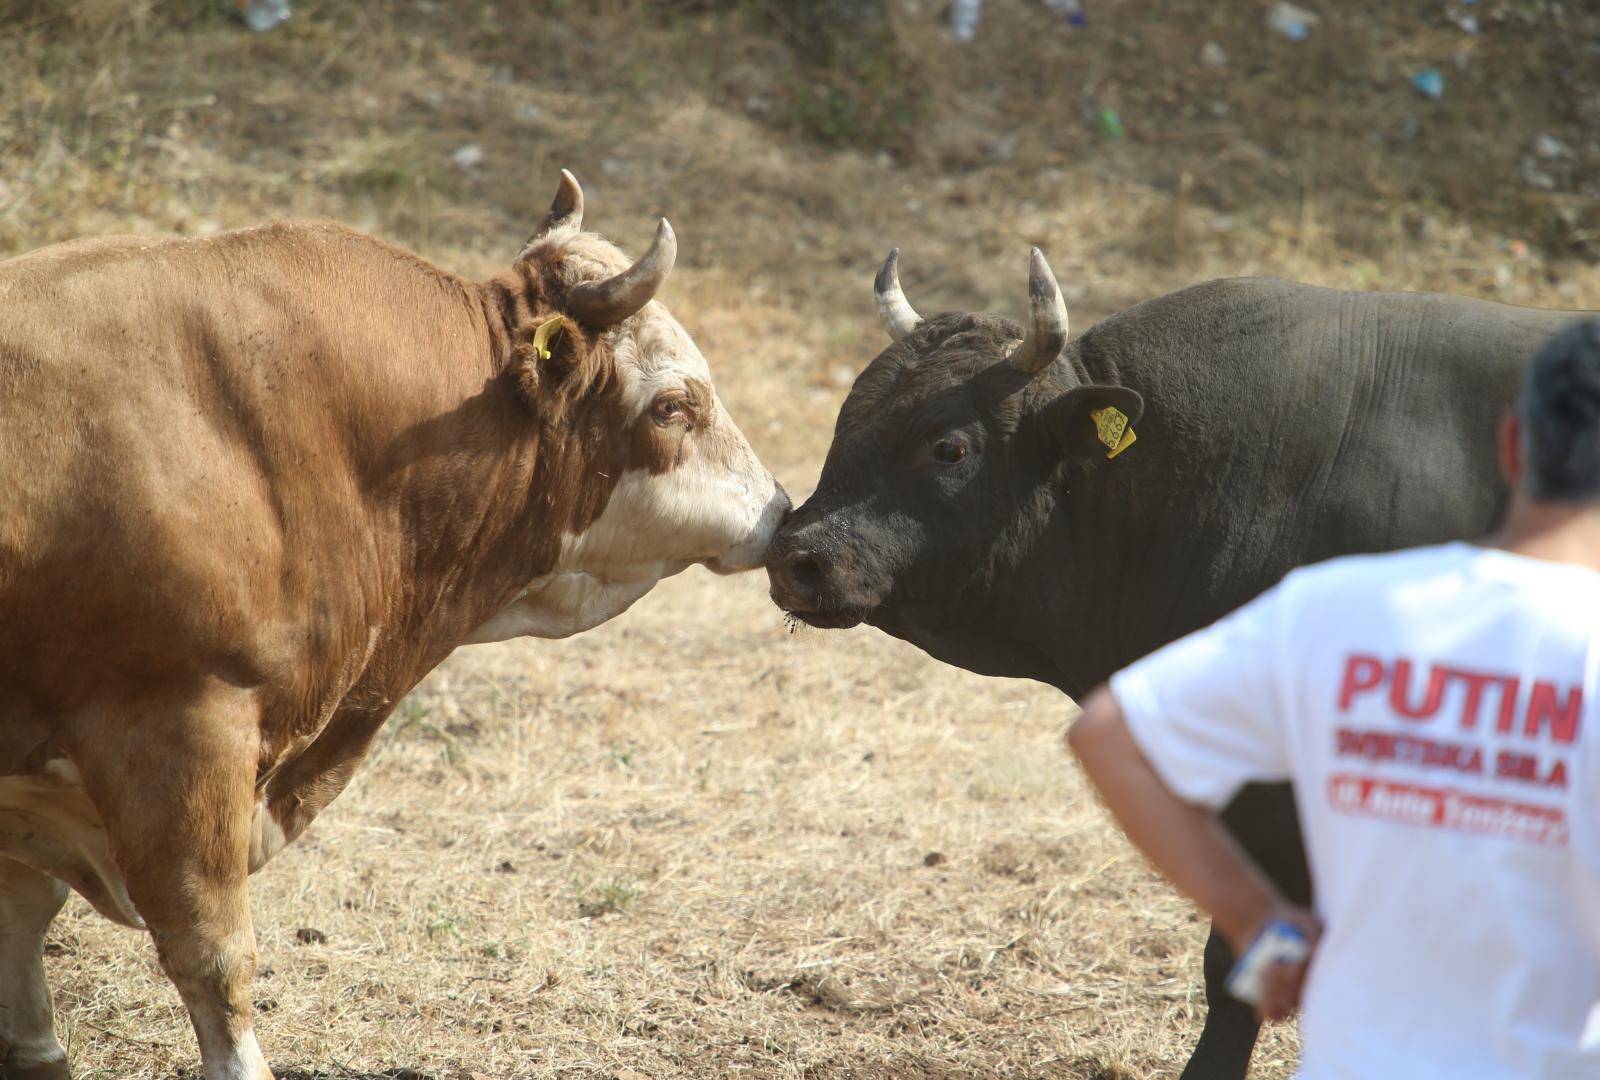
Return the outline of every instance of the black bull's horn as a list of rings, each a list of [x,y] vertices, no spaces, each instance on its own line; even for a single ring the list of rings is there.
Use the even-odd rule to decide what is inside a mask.
[[[874,282],[876,302],[881,315],[893,339],[897,341],[908,335],[923,319],[908,302],[900,285],[897,271],[899,252],[898,247],[891,249]]]
[[[1023,339],[1008,356],[1009,363],[1021,371],[1034,375],[1047,367],[1060,355],[1068,340],[1068,315],[1064,300],[1053,274],[1040,249],[1035,247],[1031,250],[1029,288],[1030,325]],[[906,298],[898,278],[899,248],[890,251],[875,280],[875,296],[880,313],[893,339],[897,341],[911,333],[923,320]]]
[[[1068,340],[1068,315],[1064,300],[1050,267],[1038,247],[1033,247],[1030,256],[1029,297],[1030,325],[1023,340],[1009,355],[1008,359],[1013,366],[1027,374],[1035,374],[1047,367],[1060,355]]]

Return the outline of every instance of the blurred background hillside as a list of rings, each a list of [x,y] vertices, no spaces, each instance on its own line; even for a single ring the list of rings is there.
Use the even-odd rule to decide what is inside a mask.
[[[869,279],[888,246],[903,246],[906,289],[920,307],[1021,310],[1026,245],[1039,242],[1053,260],[1078,326],[1133,301],[1211,275],[1269,272],[1353,287],[1442,288],[1520,302],[1595,306],[1592,270],[1600,244],[1600,7],[1547,0],[1343,0],[1303,6],[1303,41],[1274,28],[1267,0],[1087,0],[1073,22],[1035,0],[988,0],[971,43],[953,41],[941,0],[552,0],[302,0],[286,23],[262,35],[246,31],[228,0],[3,0],[0,20],[0,254],[87,233],[126,230],[201,233],[285,215],[335,216],[471,274],[500,269],[546,205],[559,167],[571,167],[589,192],[594,225],[637,249],[657,214],[670,214],[684,241],[677,306],[725,336],[705,349],[719,371],[767,350],[785,377],[831,389],[876,350]],[[1418,75],[1438,80],[1436,100],[1418,89]]]
[[[664,213],[680,235],[679,265],[661,295],[701,344],[731,412],[792,493],[811,489],[848,384],[884,343],[870,282],[888,247],[902,247],[902,280],[918,308],[1024,311],[1027,246],[1046,249],[1078,329],[1133,302],[1212,276],[1266,273],[1352,288],[1438,289],[1539,306],[1600,308],[1600,7],[1580,0],[1301,0],[1129,0],[985,1],[971,42],[954,40],[945,0],[297,0],[283,25],[254,34],[227,0],[0,0],[0,257],[90,232],[207,233],[282,216],[336,217],[473,277],[506,269],[569,167],[587,193],[587,224],[639,252]],[[693,571],[665,584],[623,617],[578,639],[463,649],[409,699],[348,792],[255,882],[262,1043],[283,1078],[756,1077],[1175,1077],[1199,1029],[1201,924],[1113,833],[1057,744],[1070,705],[1050,689],[959,673],[871,630],[788,636],[758,574],[724,579]],[[79,1077],[168,1077],[197,1061],[187,1023],[147,944],[72,901],[48,947],[63,1033]],[[1282,1028],[1265,1040],[1254,1076],[1289,1076],[1295,1038]]]

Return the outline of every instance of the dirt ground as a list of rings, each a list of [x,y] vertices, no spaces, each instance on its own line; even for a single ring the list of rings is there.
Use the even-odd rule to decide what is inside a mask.
[[[1209,276],[1266,273],[1355,288],[1430,288],[1559,307],[1600,307],[1595,247],[1600,82],[1592,72],[1598,20],[1571,3],[1323,3],[1323,20],[1299,46],[1264,28],[1265,2],[1086,2],[1089,25],[1075,31],[1032,2],[989,0],[977,42],[959,47],[945,37],[936,0],[891,3],[896,78],[917,91],[903,112],[872,111],[873,67],[851,84],[786,37],[781,3],[304,1],[281,29],[255,36],[203,0],[0,0],[0,256],[98,231],[207,233],[276,216],[335,216],[472,275],[504,267],[545,207],[563,165],[584,181],[590,223],[637,252],[663,212],[680,235],[680,264],[663,296],[709,356],[723,397],[761,455],[798,497],[811,488],[849,380],[883,345],[869,284],[886,248],[901,245],[903,282],[918,307],[1023,311],[1027,245],[1045,246],[1080,329],[1127,304]],[[255,881],[260,1041],[281,1077],[344,1077],[1175,1076],[1199,1029],[1201,923],[1113,832],[1058,743],[1071,703],[1045,687],[960,673],[872,630],[788,633],[757,575],[721,579],[695,570],[663,585],[624,617],[576,639],[462,649],[407,700],[350,790]],[[169,1077],[198,1061],[186,1019],[146,940],[110,926],[75,899],[54,928],[48,959],[64,1041],[79,1077]],[[1288,1077],[1296,1043],[1287,1027],[1266,1036],[1254,1075]],[[1427,101],[1408,78],[1428,65],[1445,73],[1445,97]]]

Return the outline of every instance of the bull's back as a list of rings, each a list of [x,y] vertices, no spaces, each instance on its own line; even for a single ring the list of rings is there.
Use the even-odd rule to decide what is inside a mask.
[[[1528,308],[1444,294],[1348,292],[1268,279],[1231,279],[1197,286],[1135,309],[1168,345],[1146,351],[1152,362],[1138,374],[1156,388],[1157,410],[1174,414],[1180,442],[1170,448],[1231,499],[1249,490],[1255,504],[1276,507],[1299,522],[1279,522],[1279,548],[1300,561],[1358,550],[1378,550],[1458,536],[1487,528],[1505,500],[1497,469],[1494,432],[1499,419],[1515,400],[1522,370],[1536,348],[1582,313]]]
[[[272,563],[275,531],[257,472],[232,442],[196,319],[208,292],[195,261],[172,257],[182,247],[170,241],[116,238],[66,244],[0,264],[0,454],[13,478],[0,492],[0,679],[11,701],[51,710],[73,706],[59,697],[77,687],[90,693],[101,679],[135,671],[157,681],[173,663],[206,663],[227,610],[247,609],[253,571]]]
[[[1529,308],[1452,295],[1379,293],[1345,295],[1350,327],[1342,354],[1356,358],[1347,375],[1353,385],[1340,448],[1340,471],[1318,511],[1329,526],[1326,555],[1407,546],[1482,535],[1499,520],[1508,496],[1498,466],[1496,431],[1500,420],[1516,401],[1527,362],[1544,343],[1582,313]]]
[[[1330,394],[1295,411],[1313,432],[1321,427],[1325,482],[1309,493],[1304,510],[1316,523],[1306,540],[1311,558],[1395,548],[1482,535],[1498,521],[1508,496],[1497,465],[1496,430],[1501,417],[1515,404],[1526,363],[1544,342],[1582,313],[1529,308],[1445,294],[1347,293],[1316,289],[1297,297],[1299,339],[1309,363],[1323,368]]]
[[[1139,447],[1107,487],[1107,497],[1137,505],[1138,540],[1130,546],[1140,565],[1186,567],[1185,599],[1174,608],[1170,582],[1159,573],[1134,581],[1133,592],[1149,594],[1128,609],[1168,611],[1167,619],[1130,618],[1133,657],[1228,612],[1299,565],[1351,552],[1368,552],[1481,535],[1495,523],[1507,497],[1498,472],[1494,434],[1499,418],[1513,404],[1524,363],[1539,345],[1581,313],[1524,308],[1449,295],[1348,292],[1268,279],[1233,279],[1205,283],[1137,306],[1090,330],[1081,346],[1092,372],[1109,369],[1147,397]]]
[[[205,288],[181,261],[170,258],[174,243],[131,236],[67,242],[0,263],[0,453],[9,461],[27,464],[16,486],[0,493],[5,519],[38,522],[52,506],[86,500],[114,479],[125,499],[150,494],[139,481],[157,459],[172,468],[203,456],[210,422],[194,330],[194,311],[204,305]],[[40,554],[28,547],[0,549],[17,558]],[[191,455],[176,449],[196,437],[202,440]]]

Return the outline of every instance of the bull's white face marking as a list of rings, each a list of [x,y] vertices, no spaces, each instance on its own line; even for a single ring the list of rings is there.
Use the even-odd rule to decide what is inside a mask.
[[[654,301],[610,332],[605,343],[614,357],[625,410],[624,430],[616,432],[617,439],[632,439],[637,425],[654,423],[649,413],[665,396],[700,394],[698,422],[685,429],[670,467],[656,473],[645,467],[631,468],[618,477],[602,515],[579,534],[564,536],[554,572],[535,580],[516,601],[477,629],[467,643],[502,640],[517,636],[563,637],[592,628],[624,611],[662,579],[697,563],[723,574],[758,568],[790,505],[786,494],[758,458],[714,392],[708,363],[686,331],[660,302]],[[584,278],[617,272],[629,264],[618,251],[588,233],[566,240],[568,261],[585,268]]]
[[[788,504],[778,484],[757,457],[714,391],[708,364],[693,341],[662,304],[652,302],[618,332],[613,346],[630,426],[653,423],[647,412],[662,398],[698,389],[709,395],[696,425],[682,434],[675,464],[662,473],[633,468],[621,477],[602,516],[564,551],[564,558],[595,573],[616,567],[640,566],[664,559],[703,563],[722,573],[757,568]]]

